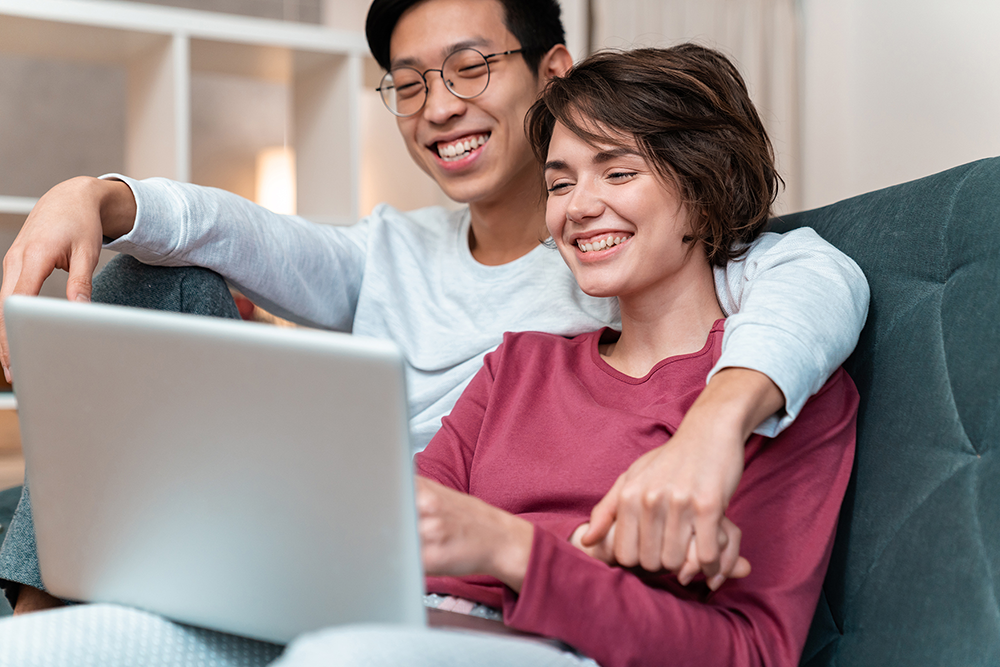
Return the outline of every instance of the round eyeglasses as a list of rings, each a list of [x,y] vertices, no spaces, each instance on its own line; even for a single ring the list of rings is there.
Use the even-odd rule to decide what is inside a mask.
[[[490,59],[522,52],[523,48],[485,55],[473,48],[462,48],[448,55],[440,68],[421,71],[411,67],[397,67],[387,72],[383,77],[377,90],[380,94],[383,102],[390,112],[399,117],[413,116],[421,110],[426,102],[428,91],[426,75],[430,72],[439,72],[448,90],[458,98],[467,99],[475,98],[486,90],[490,80]]]

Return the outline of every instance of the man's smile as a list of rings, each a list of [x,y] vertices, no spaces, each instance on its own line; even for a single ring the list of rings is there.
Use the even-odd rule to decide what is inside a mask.
[[[446,162],[456,161],[469,156],[474,151],[485,144],[489,140],[490,134],[478,134],[476,135],[471,135],[454,140],[437,142],[432,145],[440,158]]]

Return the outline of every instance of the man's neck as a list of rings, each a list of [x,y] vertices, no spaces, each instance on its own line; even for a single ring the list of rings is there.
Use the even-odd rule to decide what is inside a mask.
[[[470,249],[474,258],[482,264],[493,266],[504,264],[515,260],[531,251],[548,237],[545,225],[545,204],[541,189],[540,180],[531,179],[530,185],[511,189],[502,196],[470,203],[471,222],[469,239]]]

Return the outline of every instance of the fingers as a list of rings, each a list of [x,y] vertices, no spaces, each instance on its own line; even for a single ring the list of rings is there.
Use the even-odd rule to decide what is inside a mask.
[[[710,579],[720,573],[720,554],[726,547],[729,541],[729,532],[720,524],[724,519],[732,529],[739,533],[739,529],[722,515],[721,503],[717,509],[713,506],[704,506],[697,509],[694,518],[694,534],[700,565],[699,569]],[[738,545],[739,541],[737,536],[736,544],[738,556]]]
[[[69,301],[91,302],[92,280],[99,258],[99,251],[95,253],[88,249],[80,249],[73,256],[69,268],[69,275],[67,281],[66,296]]]
[[[0,285],[0,361],[2,365],[5,378],[9,384],[12,380],[10,369],[10,362],[2,304],[13,291],[20,273],[20,259],[13,254],[9,252],[4,259],[4,275],[2,285]]]
[[[620,475],[610,490],[595,506],[592,511],[588,529],[583,534],[580,539],[582,545],[586,547],[593,546],[605,538],[615,521],[617,513],[617,509],[620,499],[620,491],[624,481],[624,475]]]
[[[692,535],[691,512],[683,498],[678,498],[669,492],[655,494],[647,493],[640,525],[644,533],[640,534],[640,549],[642,556],[639,561],[643,568],[652,571],[665,569],[676,572],[683,565]]]
[[[38,294],[44,282],[56,267],[55,263],[51,260],[34,255],[25,255],[17,245],[14,245],[4,258],[4,277],[1,295],[4,302],[12,294],[33,296]],[[2,349],[2,363],[5,377],[8,382],[12,382],[12,374],[5,320],[0,319],[0,349]]]
[[[615,537],[613,543],[613,551],[615,559],[620,565],[627,567],[634,567],[639,564],[639,524],[641,517],[641,510],[637,494],[633,493],[626,493],[620,499],[615,522]]]
[[[688,544],[688,548],[684,564],[677,574],[678,580],[684,586],[688,585],[699,572],[700,567],[695,539],[691,539]]]
[[[744,558],[739,556],[739,551],[741,540],[741,530],[726,517],[722,517],[718,530],[720,537],[719,542],[723,547],[719,559],[719,571],[714,576],[710,576],[708,580],[709,587],[713,590],[717,590],[727,578],[742,578],[750,574],[750,563]]]

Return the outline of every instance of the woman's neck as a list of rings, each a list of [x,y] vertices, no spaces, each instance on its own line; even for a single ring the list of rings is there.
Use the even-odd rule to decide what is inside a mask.
[[[621,372],[633,377],[643,377],[659,362],[669,357],[696,352],[703,348],[714,322],[724,316],[716,295],[711,265],[699,261],[695,266],[639,293],[619,296],[622,326],[622,333],[617,342],[602,347],[602,355],[607,363]]]

